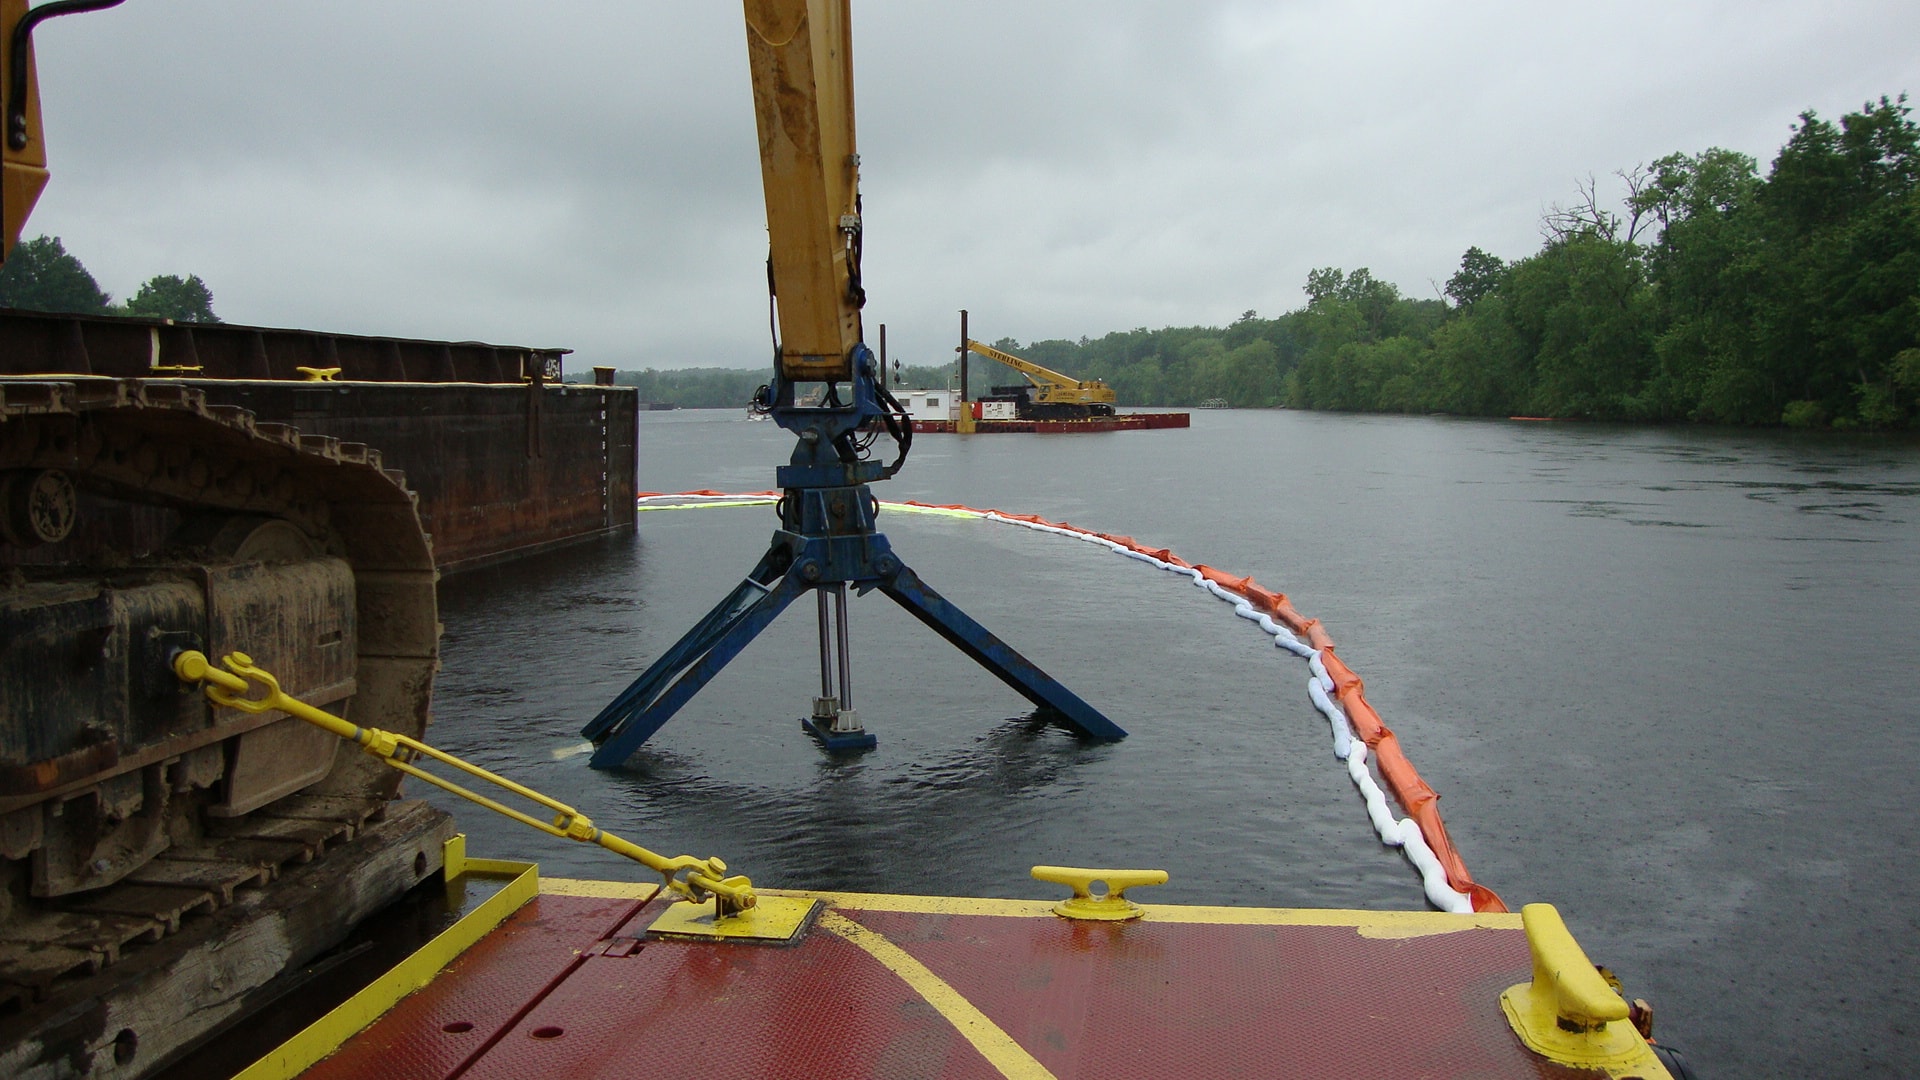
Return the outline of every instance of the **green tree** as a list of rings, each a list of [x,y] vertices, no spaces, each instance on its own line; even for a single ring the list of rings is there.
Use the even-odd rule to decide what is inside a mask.
[[[1336,294],[1338,299],[1354,306],[1363,321],[1369,338],[1376,339],[1386,335],[1395,304],[1401,299],[1398,288],[1391,283],[1374,278],[1368,268],[1361,267],[1348,274]]]
[[[1282,398],[1282,356],[1279,347],[1269,338],[1257,338],[1230,350],[1226,358],[1227,391],[1224,395],[1233,407],[1269,407],[1279,404]]]
[[[1311,271],[1305,288],[1309,301],[1305,309],[1294,313],[1294,324],[1303,346],[1299,362],[1286,379],[1286,403],[1297,408],[1326,409],[1355,409],[1364,407],[1352,394],[1346,369],[1352,358],[1341,350],[1360,341],[1373,339],[1364,311],[1345,295],[1347,275],[1336,267]]]
[[[1634,244],[1591,234],[1576,233],[1551,243],[1542,252],[1513,266],[1511,293],[1512,321],[1533,354],[1535,375],[1529,409],[1547,415],[1621,419],[1629,415],[1632,396],[1639,390],[1651,358],[1652,297]]]
[[[1906,94],[1893,101],[1884,96],[1867,104],[1862,112],[1845,115],[1838,127],[1809,111],[1802,114],[1793,134],[1774,163],[1762,197],[1773,218],[1791,234],[1802,237],[1821,227],[1834,225],[1886,198],[1902,196],[1920,180],[1920,134],[1909,117]]]
[[[667,370],[648,368],[641,371],[621,371],[616,374],[616,383],[638,387],[642,401],[677,405],[684,408],[745,408],[757,386],[767,381],[769,372],[765,369],[730,369],[702,368]]]
[[[1227,350],[1219,337],[1205,337],[1190,341],[1180,350],[1191,382],[1189,394],[1193,403],[1216,398],[1232,401],[1232,379]]]
[[[0,308],[82,314],[102,314],[107,312],[110,299],[78,259],[66,251],[60,238],[43,236],[19,243],[0,269]]]
[[[1167,389],[1158,355],[1128,364],[1106,379],[1115,391],[1118,404],[1128,406],[1163,404],[1173,400]]]
[[[1282,397],[1294,407],[1346,410],[1423,411],[1434,406],[1437,395],[1429,341],[1449,315],[1444,301],[1405,299],[1394,284],[1374,278],[1365,267],[1347,273],[1332,267],[1311,272],[1306,288],[1310,300],[1306,308],[1290,315],[1284,335],[1275,336],[1288,347],[1287,361],[1279,367]]]
[[[1845,115],[1837,126],[1805,112],[1755,198],[1760,258],[1748,273],[1755,356],[1747,376],[1755,393],[1745,421],[1779,422],[1789,402],[1812,402],[1795,410],[1796,417],[1825,416],[1837,426],[1879,426],[1911,419],[1912,402],[1903,405],[1892,367],[1896,355],[1920,342],[1920,135],[1903,97],[1869,102],[1861,112]]]
[[[1655,161],[1648,171],[1646,182],[1633,193],[1628,202],[1636,213],[1651,217],[1662,229],[1661,245],[1668,243],[1665,233],[1676,224],[1713,215],[1728,215],[1749,202],[1758,185],[1756,162],[1749,155],[1712,147],[1699,155],[1672,154]]]
[[[898,361],[893,361],[897,368],[898,379],[890,386],[896,394],[902,391],[921,390],[944,390],[953,386],[957,378],[957,366],[953,364],[939,365],[900,365]]]
[[[1497,292],[1482,297],[1473,306],[1434,331],[1430,342],[1433,353],[1429,368],[1429,407],[1462,415],[1509,416],[1517,412],[1531,391],[1530,355],[1515,328],[1507,308],[1508,300]]]
[[[1467,309],[1499,287],[1506,269],[1505,262],[1474,245],[1464,253],[1459,269],[1447,283],[1443,291],[1462,309]]]
[[[1427,405],[1426,368],[1431,354],[1426,343],[1411,336],[1397,335],[1376,343],[1351,346],[1355,364],[1356,399],[1367,403],[1364,407],[1374,411],[1409,413],[1426,411]]]
[[[212,292],[196,274],[183,279],[175,275],[158,275],[143,284],[126,306],[128,314],[187,322],[216,323],[221,321],[212,311]]]
[[[1763,291],[1756,274],[1764,248],[1754,202],[1761,185],[1753,158],[1715,147],[1697,155],[1671,154],[1652,163],[1648,182],[1634,194],[1635,209],[1658,224],[1660,232],[1647,256],[1649,280],[1657,291],[1651,373],[1630,404],[1629,413],[1643,418],[1773,422],[1779,413],[1774,395],[1756,375],[1752,307]]]
[[[1336,297],[1344,287],[1346,275],[1342,270],[1332,267],[1310,270],[1304,290],[1309,298],[1309,304]]]

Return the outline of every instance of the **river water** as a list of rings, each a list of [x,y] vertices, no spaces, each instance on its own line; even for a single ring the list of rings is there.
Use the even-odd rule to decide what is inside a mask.
[[[1430,785],[1469,869],[1510,904],[1553,901],[1590,952],[1657,1007],[1658,1030],[1710,1077],[1907,1075],[1920,1065],[1915,1000],[1920,994],[1920,819],[1908,807],[1920,758],[1920,443],[1881,438],[1249,411],[1198,412],[1191,430],[1080,435],[920,436],[904,471],[878,494],[1031,513],[1144,540],[1287,592],[1301,613],[1321,618]],[[1025,874],[1033,863],[1166,867],[1173,876],[1149,901],[1389,908],[1424,905],[1416,872],[1376,839],[1305,690],[1306,667],[1186,580],[1087,544],[1004,525],[883,511],[880,527],[926,581],[1132,733],[1120,744],[1089,745],[1029,721],[1027,704],[876,593],[852,604],[855,701],[880,747],[854,760],[826,760],[797,728],[819,681],[811,603],[792,608],[620,771],[592,772],[579,752],[579,727],[753,567],[776,523],[765,506],[642,513],[640,535],[449,580],[441,589],[445,639],[433,741],[574,803],[602,826],[666,853],[718,854],[765,886],[1007,896],[1051,895]],[[765,490],[792,436],[729,412],[646,413],[641,427],[643,489]],[[611,856],[459,810],[477,854],[538,859],[550,875],[633,876]]]

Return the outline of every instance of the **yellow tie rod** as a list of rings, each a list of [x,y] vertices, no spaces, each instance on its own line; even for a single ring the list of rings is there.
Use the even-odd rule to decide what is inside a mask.
[[[359,726],[284,694],[274,676],[256,666],[248,655],[234,651],[222,659],[227,671],[214,667],[202,652],[188,650],[175,655],[172,669],[183,682],[204,684],[205,694],[216,704],[256,714],[275,709],[317,726],[353,743],[396,769],[553,836],[595,844],[640,863],[662,875],[666,888],[691,901],[702,902],[709,895],[715,899],[717,918],[732,915],[756,906],[756,898],[747,876],[725,876],[726,864],[716,856],[703,859],[688,855],[668,858],[597,828],[589,818],[563,803],[404,735]],[[551,824],[427,772],[412,762],[424,755],[555,812]],[[249,696],[251,686],[263,687],[263,696]]]

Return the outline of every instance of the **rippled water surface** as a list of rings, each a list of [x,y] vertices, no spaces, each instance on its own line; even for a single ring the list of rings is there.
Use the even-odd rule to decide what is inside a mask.
[[[876,487],[882,497],[998,507],[1131,535],[1288,592],[1301,612],[1322,619],[1432,787],[1469,868],[1511,904],[1553,901],[1589,949],[1659,1009],[1659,1030],[1711,1076],[1904,1075],[1920,1057],[1914,814],[1920,679],[1920,449],[1912,441],[1270,412],[1200,412],[1191,430],[1072,436],[921,436],[901,477]],[[977,521],[882,512],[881,527],[923,579],[1133,733],[1118,745],[1089,745],[1029,721],[1027,704],[876,593],[853,603],[855,700],[880,748],[850,761],[824,759],[796,725],[819,681],[811,604],[793,607],[619,772],[592,772],[579,752],[578,728],[752,568],[776,525],[771,508],[642,513],[640,535],[450,580],[443,585],[444,655],[433,740],[572,802],[602,825],[661,851],[720,855],[767,886],[1046,896],[1025,870],[1037,862],[1166,867],[1174,880],[1149,895],[1165,902],[1404,908],[1423,904],[1414,870],[1377,842],[1304,689],[1306,667],[1185,580],[1083,543]],[[645,415],[640,483],[651,490],[764,490],[792,437],[727,411]],[[630,876],[614,858],[460,810],[478,852],[540,860],[549,874]]]

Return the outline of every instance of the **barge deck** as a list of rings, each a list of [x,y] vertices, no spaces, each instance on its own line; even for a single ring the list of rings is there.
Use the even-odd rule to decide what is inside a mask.
[[[1612,1032],[1628,1054],[1571,1068],[1527,1049],[1502,1010],[1502,991],[1532,976],[1530,922],[1516,914],[1315,910],[1143,905],[1129,922],[1063,918],[1052,901],[762,891],[817,903],[814,916],[789,939],[771,943],[691,937],[659,931],[670,901],[655,885],[539,878],[532,866],[466,861],[457,840],[447,854],[448,869],[511,876],[514,882],[394,972],[242,1073],[241,1080],[543,1076],[563,1080],[643,1075],[668,1062],[700,1062],[699,1072],[731,1076],[1124,1077],[1190,1076],[1666,1077],[1632,1027]]]

